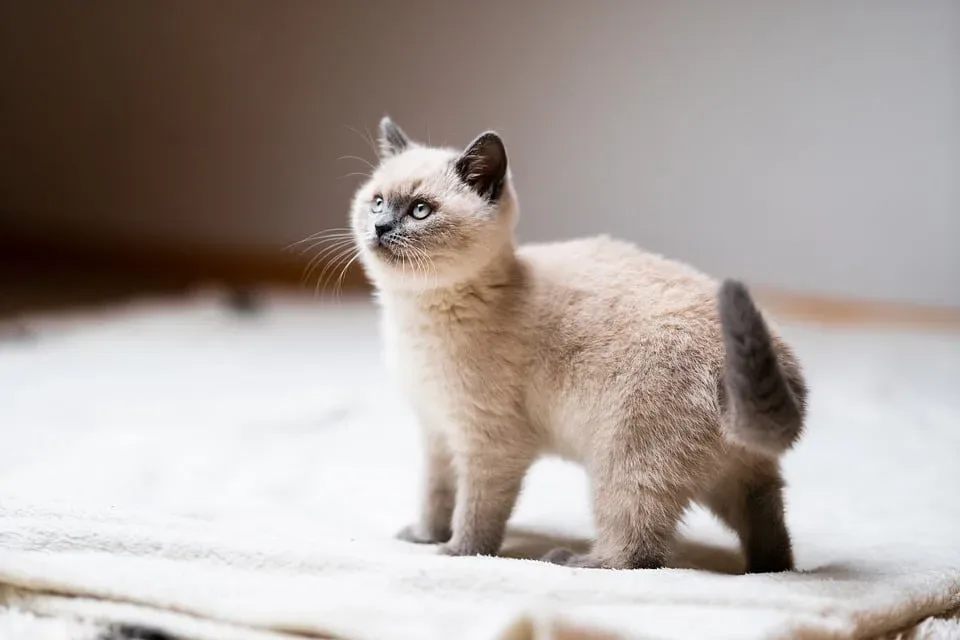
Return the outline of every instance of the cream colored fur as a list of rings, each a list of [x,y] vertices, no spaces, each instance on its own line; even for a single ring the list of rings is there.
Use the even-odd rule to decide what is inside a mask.
[[[519,211],[508,172],[495,199],[485,197],[466,184],[456,169],[459,151],[415,146],[389,121],[383,122],[382,163],[356,194],[350,218],[363,262],[375,285],[382,310],[382,329],[389,368],[420,418],[428,459],[422,515],[399,536],[414,542],[442,543],[441,552],[454,555],[496,554],[527,469],[539,456],[553,454],[581,463],[591,478],[599,540],[584,557],[557,549],[545,559],[574,566],[624,568],[661,567],[675,528],[691,500],[705,504],[740,535],[752,571],[792,569],[790,542],[783,524],[780,474],[775,455],[733,438],[724,399],[725,348],[717,306],[718,282],[693,269],[607,237],[516,247],[513,231]],[[403,206],[422,197],[436,206],[425,220],[416,220],[397,209],[395,230],[378,243],[370,206],[378,195]],[[773,337],[780,366],[802,385],[798,366],[786,346]]]

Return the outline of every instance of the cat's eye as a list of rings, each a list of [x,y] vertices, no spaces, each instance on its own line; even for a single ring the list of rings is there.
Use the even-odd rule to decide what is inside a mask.
[[[384,199],[379,195],[375,197],[371,205],[371,212],[377,214],[382,213],[384,209]]]
[[[424,201],[416,201],[411,208],[410,214],[414,219],[421,220],[429,216],[433,211],[432,207]]]

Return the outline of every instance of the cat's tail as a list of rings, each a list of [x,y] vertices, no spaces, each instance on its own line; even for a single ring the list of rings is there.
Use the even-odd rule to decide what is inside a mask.
[[[727,436],[744,447],[767,456],[778,456],[791,447],[800,436],[805,412],[806,389],[797,364],[793,360],[786,369],[782,353],[779,357],[769,330],[744,283],[727,279],[720,287],[718,304],[726,355],[723,378],[725,405],[725,427]]]

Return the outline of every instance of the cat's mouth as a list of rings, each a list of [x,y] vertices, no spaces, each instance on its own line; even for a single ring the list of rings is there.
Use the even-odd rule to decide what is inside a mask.
[[[403,259],[402,255],[398,252],[398,247],[388,239],[376,238],[371,243],[371,248],[374,254],[380,259],[392,264],[399,262]]]

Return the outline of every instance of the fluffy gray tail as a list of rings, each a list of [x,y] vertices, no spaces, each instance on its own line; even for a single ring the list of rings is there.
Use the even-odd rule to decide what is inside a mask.
[[[719,290],[719,311],[726,354],[724,377],[724,392],[728,435],[742,446],[769,456],[778,456],[794,444],[801,432],[804,414],[805,388],[797,366],[793,363],[793,376],[787,373],[776,351],[767,326],[744,284],[733,280],[725,280]]]

